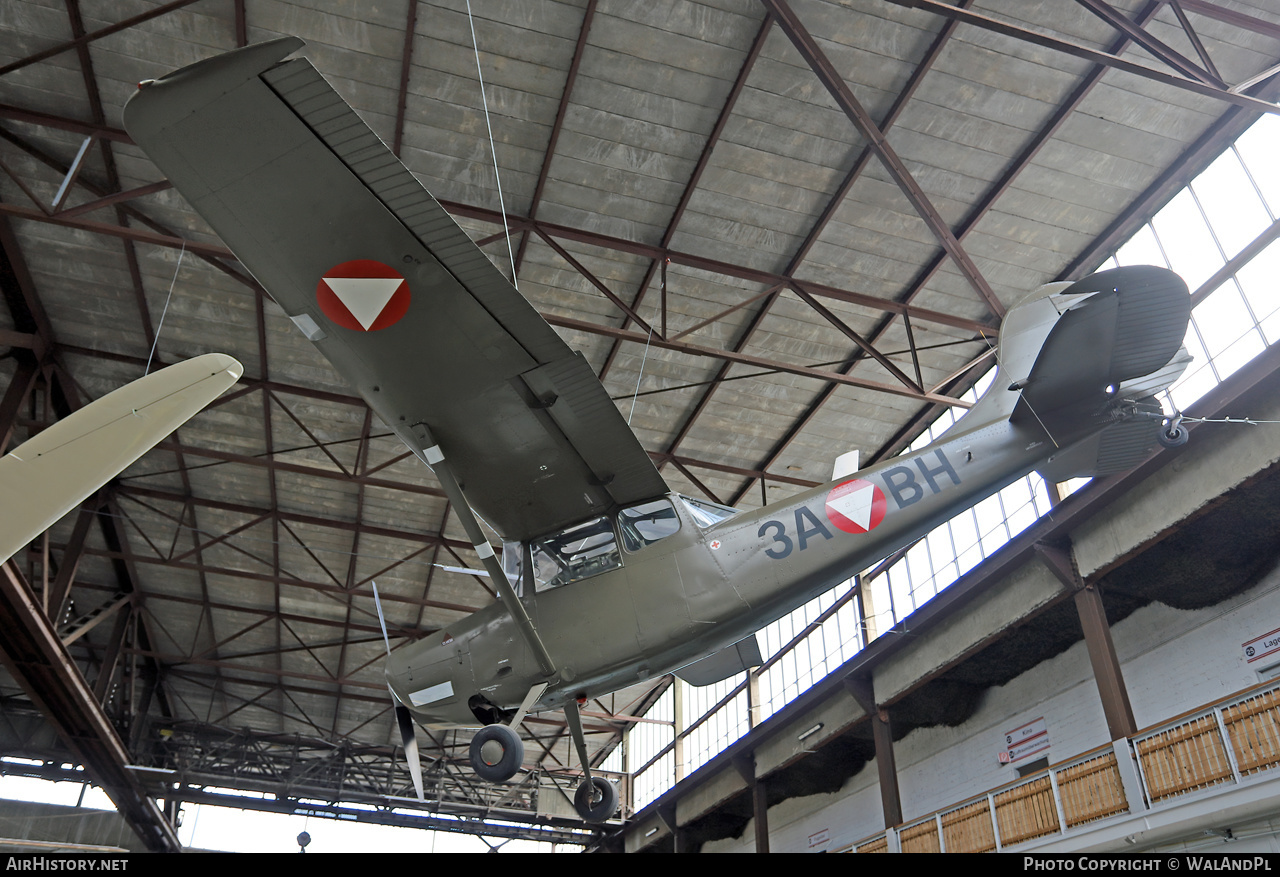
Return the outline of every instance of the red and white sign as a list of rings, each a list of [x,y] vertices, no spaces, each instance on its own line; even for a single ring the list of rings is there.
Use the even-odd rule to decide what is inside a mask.
[[[1047,751],[1050,745],[1045,719],[1041,717],[1005,733],[1005,749],[999,755],[1000,763],[1013,763]]]
[[[1247,664],[1261,660],[1271,658],[1280,652],[1280,629],[1276,629],[1242,644],[1242,647]]]
[[[325,273],[317,285],[316,294],[318,305],[327,318],[339,326],[356,331],[378,331],[394,325],[406,314],[410,303],[409,285],[403,276],[393,268],[375,260],[362,259],[341,263]]]
[[[850,533],[867,533],[880,524],[886,513],[886,499],[882,490],[871,482],[855,479],[839,485],[830,492],[826,499],[825,512],[832,524],[842,531]]]

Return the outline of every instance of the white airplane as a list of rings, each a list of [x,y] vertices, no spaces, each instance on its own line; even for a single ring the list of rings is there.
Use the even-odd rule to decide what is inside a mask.
[[[96,400],[45,429],[0,459],[0,562],[4,562],[224,392],[239,379],[244,369],[238,361],[225,354],[211,353],[178,363],[132,382]]]

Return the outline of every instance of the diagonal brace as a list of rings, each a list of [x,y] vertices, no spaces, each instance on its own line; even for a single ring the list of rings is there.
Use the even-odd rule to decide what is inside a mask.
[[[918,214],[969,283],[979,294],[996,317],[1003,317],[1005,308],[977,267],[892,147],[888,143],[883,132],[858,100],[786,0],[761,0],[766,9],[775,15],[781,28],[841,109],[858,130]]]
[[[435,473],[463,525],[469,539],[498,591],[500,598],[515,621],[522,636],[534,654],[544,675],[551,676],[556,672],[555,666],[523,605],[520,601],[496,558],[492,547],[483,533],[443,453],[426,424],[421,422],[411,427],[413,441],[411,448]]]

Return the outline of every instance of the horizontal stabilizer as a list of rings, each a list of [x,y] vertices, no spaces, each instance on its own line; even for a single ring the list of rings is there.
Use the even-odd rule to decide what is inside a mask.
[[[1158,447],[1158,436],[1161,429],[1161,418],[1136,419],[1119,422],[1055,455],[1039,472],[1048,481],[1058,483],[1075,478],[1103,476],[1130,470],[1152,453]],[[1160,413],[1160,404],[1154,399],[1146,399],[1139,406],[1154,413]]]
[[[695,686],[707,686],[721,681],[753,667],[759,666],[764,662],[754,633],[744,639],[709,656],[675,671],[675,675],[684,681]]]

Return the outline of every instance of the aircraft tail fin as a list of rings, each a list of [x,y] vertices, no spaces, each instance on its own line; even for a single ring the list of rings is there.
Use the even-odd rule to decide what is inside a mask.
[[[1073,283],[1053,283],[1038,288],[1009,310],[1001,329],[996,377],[988,391],[954,428],[966,431],[1006,419],[1016,424],[1038,425],[1061,450],[1051,467],[1054,480],[1118,471],[1131,467],[1155,446],[1161,425],[1159,404],[1153,397],[1174,382],[1192,359],[1182,347],[1192,303],[1185,283],[1172,271],[1151,266],[1129,266],[1101,272]]]

